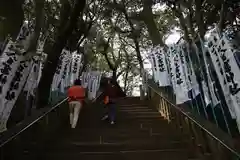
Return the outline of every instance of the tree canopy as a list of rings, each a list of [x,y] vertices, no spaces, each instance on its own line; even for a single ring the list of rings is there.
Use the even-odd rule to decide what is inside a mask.
[[[43,70],[43,75],[39,87],[39,94],[47,95],[56,69],[59,57],[63,48],[67,48],[71,51],[77,50],[84,55],[84,66],[89,65],[93,68],[106,72],[112,72],[114,80],[122,80],[125,93],[131,94],[134,78],[140,74],[136,72],[136,68],[140,70],[144,67],[143,55],[150,47],[159,45],[166,48],[165,40],[174,31],[178,31],[186,41],[191,41],[196,40],[199,36],[203,38],[208,29],[218,25],[221,31],[228,25],[239,27],[240,23],[240,9],[238,0],[138,0],[37,0],[2,0],[0,3],[0,41],[2,44],[7,37],[15,38],[16,37],[23,22],[26,21],[33,26],[34,32],[28,52],[31,57],[36,53],[37,40],[42,36],[46,38],[44,52],[48,54],[46,64]],[[41,105],[45,105],[47,101],[47,96],[40,100]]]

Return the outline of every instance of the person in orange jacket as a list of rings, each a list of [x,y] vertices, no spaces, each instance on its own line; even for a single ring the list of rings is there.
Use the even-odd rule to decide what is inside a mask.
[[[85,90],[81,85],[81,81],[82,80],[78,79],[76,81],[75,79],[74,85],[69,88],[68,91],[68,96],[70,116],[70,122],[71,128],[75,128],[77,124],[79,115],[83,105],[83,102],[85,98]]]

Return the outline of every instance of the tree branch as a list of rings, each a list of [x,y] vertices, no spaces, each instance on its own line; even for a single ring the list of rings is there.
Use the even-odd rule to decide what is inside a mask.
[[[124,74],[124,70],[120,71],[117,75],[117,79],[120,75],[122,75],[123,72]]]
[[[35,0],[35,15],[36,19],[35,24],[33,36],[32,36],[29,47],[26,52],[28,54],[24,55],[28,58],[27,59],[32,57],[36,52],[37,44],[38,46],[38,41],[40,34],[44,19],[44,12],[43,12],[45,0]]]
[[[107,54],[107,51],[109,47],[109,44],[111,37],[109,37],[107,43],[105,43],[103,52],[101,53],[105,56],[104,57],[106,60],[109,67],[112,71],[116,70],[116,68],[111,62]]]
[[[141,15],[144,15],[144,20],[143,20],[145,23],[147,27],[149,35],[151,39],[154,46],[155,46],[159,44],[162,46],[166,46],[165,45],[162,39],[163,37],[164,36],[160,34],[156,25],[156,23],[155,23],[153,14],[152,9],[152,1],[147,0],[143,0],[144,7],[143,8],[143,14]]]
[[[220,16],[219,25],[218,23],[219,32],[221,33],[224,27],[225,18],[227,6],[225,2],[225,0],[224,1],[221,6]]]
[[[203,38],[205,34],[205,30],[202,11],[201,8],[202,10],[202,0],[195,0],[196,10],[196,15],[195,13],[196,17],[196,21],[198,28],[199,33],[201,38]]]
[[[190,40],[188,28],[187,29],[186,23],[185,21],[181,10],[179,4],[175,4],[175,5],[176,6],[172,7],[173,13],[174,13],[176,17],[178,17],[180,24],[181,27],[184,32],[184,37],[187,42],[188,42],[192,41]]]

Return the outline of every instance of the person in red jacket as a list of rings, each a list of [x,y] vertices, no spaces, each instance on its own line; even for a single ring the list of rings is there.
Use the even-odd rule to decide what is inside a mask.
[[[105,115],[102,119],[103,120],[105,120],[109,118],[111,124],[115,124],[116,112],[116,106],[114,100],[116,97],[115,84],[114,86],[113,81],[108,80],[108,83],[103,94],[104,94],[104,104],[105,104],[107,109],[107,113]]]
[[[75,79],[74,85],[68,89],[68,96],[70,115],[70,122],[71,128],[75,128],[76,127],[79,115],[80,112],[83,105],[83,102],[85,98],[85,90],[81,85],[81,80],[77,79],[76,81]]]

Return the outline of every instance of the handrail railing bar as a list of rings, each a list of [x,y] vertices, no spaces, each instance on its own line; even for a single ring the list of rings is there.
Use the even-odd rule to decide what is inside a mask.
[[[63,103],[67,101],[68,99],[69,98],[65,98],[65,99],[61,101],[52,107],[47,111],[40,116],[29,124],[22,129],[20,131],[13,135],[5,141],[4,142],[0,144],[0,148],[13,139],[26,130],[34,124],[40,120],[51,112],[58,107]]]
[[[191,117],[186,113],[184,112],[178,107],[172,103],[163,96],[159,94],[157,90],[152,87],[147,83],[148,86],[152,89],[160,96],[165,100],[176,109],[189,119],[193,122],[199,127],[203,130],[208,134],[222,145],[233,153],[239,158],[240,158],[240,154],[236,151],[227,145],[221,140],[218,138],[204,127],[199,123]]]
[[[68,98],[67,98],[63,99],[63,100],[59,102],[55,105],[52,107],[47,111],[40,116],[29,124],[22,129],[18,132],[15,134],[11,136],[5,141],[0,144],[0,148],[13,139],[23,132],[37,122],[47,115],[55,109],[60,106],[60,105],[68,100]],[[99,92],[101,93],[92,101],[95,102],[103,93],[104,92]]]

